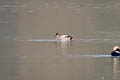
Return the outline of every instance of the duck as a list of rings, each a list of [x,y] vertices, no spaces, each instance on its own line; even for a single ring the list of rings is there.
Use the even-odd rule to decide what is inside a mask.
[[[111,56],[120,56],[120,47],[118,46],[114,46],[113,49],[112,53],[111,51]]]
[[[56,40],[63,41],[71,41],[73,38],[71,35],[63,34],[59,32],[57,32],[56,35]]]

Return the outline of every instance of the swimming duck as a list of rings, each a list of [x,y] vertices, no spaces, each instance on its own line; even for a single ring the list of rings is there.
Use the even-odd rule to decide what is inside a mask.
[[[113,56],[120,56],[120,47],[119,46],[115,46],[114,45],[113,50],[111,54]]]
[[[74,38],[70,35],[63,34],[59,32],[57,32],[56,35],[56,40],[69,41],[73,39]]]

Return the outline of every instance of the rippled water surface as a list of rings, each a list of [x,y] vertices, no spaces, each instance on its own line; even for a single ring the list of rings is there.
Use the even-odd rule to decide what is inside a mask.
[[[120,80],[120,61],[119,57],[117,58],[112,58],[110,54],[113,46],[120,44],[120,5],[120,0],[0,0],[0,80]],[[55,32],[61,32],[66,34],[68,33],[72,35],[74,39],[70,42],[59,42],[55,40]]]

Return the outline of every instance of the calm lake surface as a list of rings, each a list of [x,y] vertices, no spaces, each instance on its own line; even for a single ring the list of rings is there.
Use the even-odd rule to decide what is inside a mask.
[[[120,80],[120,58],[112,58],[110,55],[113,46],[120,45],[120,0],[0,0],[0,80]],[[70,33],[74,38],[74,40],[70,42],[57,42],[55,39],[55,32]]]

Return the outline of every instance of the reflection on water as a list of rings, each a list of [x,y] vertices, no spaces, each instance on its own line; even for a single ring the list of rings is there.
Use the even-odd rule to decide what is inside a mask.
[[[59,47],[64,48],[62,49],[67,48],[71,46],[71,41],[58,41],[60,40],[56,41],[56,45]]]
[[[120,68],[120,58],[113,58],[113,63],[114,61],[113,66],[114,76],[114,80],[119,80]]]
[[[58,52],[61,52],[59,53],[63,56],[70,54],[69,53],[68,49],[69,50],[71,46],[71,41],[61,41],[57,40],[56,43],[57,48]]]

